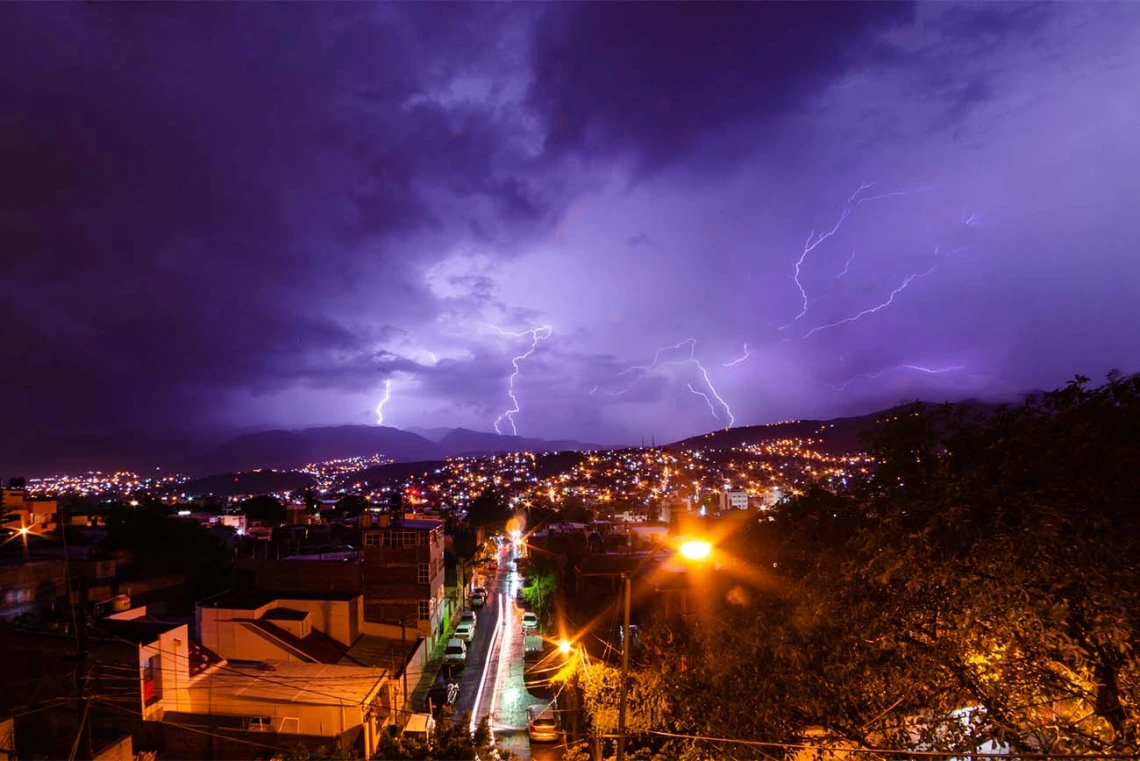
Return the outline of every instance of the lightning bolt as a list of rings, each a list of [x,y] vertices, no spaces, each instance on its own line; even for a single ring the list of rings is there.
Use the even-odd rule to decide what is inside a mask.
[[[723,408],[728,418],[728,428],[735,424],[735,417],[730,407],[717,391],[705,367],[695,356],[696,338],[687,338],[675,344],[657,349],[652,362],[648,365],[636,365],[617,373],[619,377],[637,371],[644,373],[625,388],[615,392],[605,391],[611,396],[619,396],[627,393],[650,372],[665,366],[680,366],[689,365],[695,367],[701,374],[710,395]],[[662,352],[680,349],[689,346],[689,355],[683,359],[661,360]],[[709,397],[693,388],[690,382],[689,387],[693,392],[705,397],[715,418],[721,419]]]
[[[939,375],[950,372],[967,370],[965,366],[956,365],[943,368],[930,368],[917,365],[903,364],[886,368],[874,373],[862,373],[854,376],[838,386],[830,386],[834,391],[841,392],[859,380],[877,379],[887,373],[902,369],[910,370],[925,373],[931,375]]]
[[[743,343],[743,355],[728,362],[723,363],[723,367],[732,367],[748,359],[750,355],[747,343]]]
[[[805,288],[800,280],[801,268],[808,254],[829,238],[836,234],[844,222],[851,214],[861,192],[872,187],[873,183],[863,183],[849,198],[843,209],[839,218],[831,229],[816,236],[814,229],[810,232],[799,259],[795,262],[794,275],[794,280],[802,298],[802,307],[800,313],[796,315],[792,322],[782,327],[781,330],[786,329],[805,315],[808,309],[808,298]]]
[[[377,416],[377,425],[383,425],[383,406],[390,400],[391,392],[391,380],[390,378],[385,381],[384,391],[384,395],[375,408],[375,412]]]
[[[864,317],[878,312],[890,306],[896,296],[903,292],[914,280],[925,277],[934,271],[934,266],[924,272],[912,274],[906,277],[898,287],[893,290],[885,301],[875,306],[863,310],[855,315],[827,324],[813,328],[801,337],[805,339],[821,331],[856,321]]]
[[[548,325],[517,332],[506,331],[494,325],[488,325],[503,336],[518,338],[530,335],[531,341],[530,348],[522,354],[512,358],[512,363],[514,370],[508,378],[507,394],[512,403],[512,408],[499,415],[493,425],[497,434],[503,435],[500,427],[501,423],[505,418],[509,422],[513,435],[518,435],[514,417],[521,409],[514,388],[514,383],[521,371],[519,363],[532,355],[536,350],[539,342],[548,339],[552,333],[552,327]]]
[[[833,279],[837,280],[845,276],[849,271],[851,265],[856,257],[857,251],[853,247],[851,256],[848,258],[842,271],[837,275]]]
[[[927,191],[931,187],[922,187],[914,189],[891,191],[871,196],[861,196],[863,192],[873,187],[875,183],[863,183],[848,199],[837,221],[831,229],[818,235],[813,230],[809,235],[799,258],[794,266],[794,281],[800,293],[802,301],[801,310],[790,322],[779,329],[785,330],[804,317],[809,307],[809,299],[800,277],[803,264],[809,254],[825,241],[837,233],[856,206],[865,203]]]
[[[710,397],[706,394],[694,388],[690,382],[686,384],[688,390],[692,393],[703,398],[707,404],[713,417],[719,420],[720,419],[715,407]]]

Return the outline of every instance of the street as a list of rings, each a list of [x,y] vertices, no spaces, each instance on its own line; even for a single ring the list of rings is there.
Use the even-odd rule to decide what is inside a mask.
[[[460,694],[456,704],[456,715],[470,710],[475,724],[483,716],[490,715],[492,729],[497,742],[521,758],[536,761],[558,761],[563,757],[564,743],[535,743],[532,749],[527,730],[526,708],[533,705],[548,705],[551,697],[531,694],[524,685],[525,661],[521,623],[522,611],[514,602],[520,580],[514,568],[515,551],[509,546],[500,556],[499,569],[487,581],[488,601],[482,609],[476,610],[477,620],[475,634],[469,646],[466,665],[459,676]]]

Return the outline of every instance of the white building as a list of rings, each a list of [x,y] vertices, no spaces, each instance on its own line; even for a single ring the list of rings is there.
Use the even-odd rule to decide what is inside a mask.
[[[746,510],[749,506],[749,495],[743,491],[722,491],[719,495],[719,503],[720,511],[724,512],[730,509],[737,509]]]

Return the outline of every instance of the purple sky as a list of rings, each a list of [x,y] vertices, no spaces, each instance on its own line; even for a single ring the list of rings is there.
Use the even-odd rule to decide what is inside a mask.
[[[487,430],[510,408],[511,360],[532,348],[530,330],[547,326],[514,379],[518,434],[611,442],[680,437],[726,425],[861,412],[903,400],[1001,396],[1140,366],[1140,5],[827,4],[637,5],[26,4],[0,5],[0,317],[6,350],[0,373],[0,413],[7,424],[48,432],[373,423],[387,384],[384,424],[402,427],[460,425]]]

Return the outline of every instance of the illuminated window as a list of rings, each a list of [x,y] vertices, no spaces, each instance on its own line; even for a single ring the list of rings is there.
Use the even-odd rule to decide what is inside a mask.
[[[156,655],[145,660],[143,666],[143,690],[144,704],[149,706],[160,700],[162,695],[161,684],[161,667],[160,656]]]
[[[419,563],[417,571],[417,582],[421,584],[425,584],[430,582],[430,569],[428,563]]]

